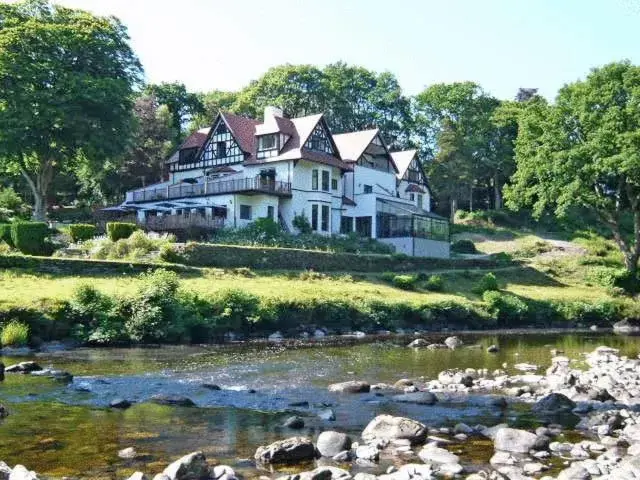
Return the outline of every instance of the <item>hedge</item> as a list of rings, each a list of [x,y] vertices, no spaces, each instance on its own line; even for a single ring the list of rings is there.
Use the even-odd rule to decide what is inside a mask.
[[[107,260],[98,260],[34,256],[12,255],[0,255],[0,268],[17,268],[30,270],[43,273],[51,273],[75,275],[92,274],[135,273],[140,273],[161,268],[178,272],[195,272],[199,270],[187,266],[179,265],[168,265],[146,262],[138,262]]]
[[[0,224],[0,241],[2,241],[12,247],[14,246],[13,243],[11,235],[11,224]]]
[[[191,266],[229,268],[248,267],[254,269],[267,269],[333,271],[373,272],[396,271],[412,271],[430,269],[452,269],[493,268],[501,263],[491,259],[449,259],[410,257],[403,255],[387,255],[336,253],[287,248],[255,247],[197,243],[189,243],[180,250],[181,263]]]
[[[108,236],[114,242],[121,239],[125,239],[130,237],[132,233],[138,229],[137,225],[133,223],[117,222],[109,222],[106,224],[106,228]]]
[[[96,234],[97,229],[96,226],[89,224],[73,224],[69,226],[69,233],[73,242],[79,242],[88,240],[93,238]]]
[[[48,225],[43,222],[16,222],[11,225],[11,236],[13,244],[20,252],[30,255],[48,255],[52,253],[52,248],[47,242],[50,233]]]

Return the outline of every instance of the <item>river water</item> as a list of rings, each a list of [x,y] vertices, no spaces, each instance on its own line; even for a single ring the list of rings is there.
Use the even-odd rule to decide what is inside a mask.
[[[171,461],[194,450],[203,450],[208,458],[230,465],[249,477],[258,475],[251,461],[257,446],[298,434],[315,437],[323,430],[334,429],[351,433],[355,439],[375,414],[386,413],[411,417],[433,427],[452,426],[457,423],[493,425],[503,422],[530,426],[536,423],[526,405],[512,404],[505,410],[496,409],[485,396],[450,397],[433,406],[399,404],[376,394],[338,395],[327,392],[328,384],[353,379],[392,383],[402,378],[434,378],[446,368],[500,368],[507,363],[507,371],[514,373],[513,364],[524,362],[539,365],[541,373],[550,363],[552,348],[574,359],[602,344],[621,349],[621,353],[635,357],[640,351],[640,339],[599,333],[497,333],[458,335],[469,346],[456,350],[416,350],[405,347],[411,337],[380,337],[357,340],[347,338],[310,342],[259,343],[239,345],[171,347],[140,349],[81,349],[16,358],[1,358],[6,366],[21,360],[35,360],[41,365],[66,370],[74,375],[73,384],[65,385],[49,379],[10,374],[0,386],[0,400],[12,414],[0,422],[0,459],[12,466],[18,462],[44,475],[123,479],[137,469],[155,475]],[[460,446],[461,458],[470,463],[485,464],[492,452],[490,442],[475,441]],[[145,401],[157,393],[187,396],[197,404],[197,408],[159,406]],[[281,426],[284,420],[293,413],[305,418],[306,427],[298,432]],[[136,402],[132,408],[123,411],[107,408],[110,400],[120,397]],[[136,460],[121,460],[116,452],[132,446],[140,453]],[[330,408],[335,411],[336,421],[322,420],[318,415]],[[500,345],[499,354],[486,353],[487,345]],[[435,342],[444,340],[445,335],[422,336]],[[204,389],[202,384],[217,384],[222,390]],[[287,470],[271,472],[274,478]],[[290,406],[305,401],[308,405]]]

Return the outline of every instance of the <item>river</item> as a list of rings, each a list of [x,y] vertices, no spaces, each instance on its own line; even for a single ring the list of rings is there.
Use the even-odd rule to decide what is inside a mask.
[[[506,410],[495,409],[485,396],[450,397],[433,406],[399,404],[377,394],[339,395],[327,392],[328,384],[353,379],[392,383],[402,378],[435,378],[444,368],[477,368],[498,369],[507,363],[507,371],[514,373],[513,364],[524,362],[539,365],[541,373],[550,363],[552,348],[574,359],[602,344],[621,349],[622,354],[637,356],[640,351],[640,338],[590,332],[471,334],[458,336],[469,346],[454,350],[407,349],[408,337],[341,338],[312,342],[304,341],[232,345],[118,349],[98,349],[88,348],[2,359],[6,366],[26,359],[71,372],[75,380],[68,385],[44,378],[9,373],[0,387],[0,401],[10,410],[10,416],[0,422],[0,459],[12,466],[18,462],[48,477],[123,478],[138,469],[154,475],[179,456],[200,449],[210,458],[232,466],[248,477],[259,475],[251,461],[257,446],[301,433],[314,438],[323,430],[334,429],[351,433],[355,439],[375,414],[384,413],[407,416],[434,427],[451,426],[459,422],[491,426],[502,422],[529,425],[536,422],[525,405],[513,404]],[[475,441],[462,446],[461,456],[468,462],[486,463],[492,452],[490,442]],[[154,393],[184,395],[198,404],[196,408],[162,406],[146,402]],[[298,432],[281,426],[284,420],[294,413],[305,418],[306,427]],[[108,408],[110,400],[120,397],[136,402],[127,411]],[[133,446],[140,455],[134,460],[119,459],[117,451]],[[330,408],[335,411],[336,421],[322,420],[318,415]],[[486,347],[492,344],[501,346],[497,354],[486,353]],[[446,334],[421,336],[432,341],[442,341]],[[222,390],[205,389],[202,384],[217,384]],[[275,478],[287,469],[272,473]]]

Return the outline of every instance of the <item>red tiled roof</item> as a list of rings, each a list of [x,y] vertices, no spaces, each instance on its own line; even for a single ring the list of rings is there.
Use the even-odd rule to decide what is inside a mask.
[[[208,127],[196,131],[191,134],[181,145],[178,149],[198,148],[205,144],[210,128]]]
[[[256,126],[260,123],[256,120],[229,113],[220,113],[221,116],[231,131],[232,134],[238,143],[240,148],[246,153],[252,156],[254,155],[256,148],[256,140],[255,136]]]

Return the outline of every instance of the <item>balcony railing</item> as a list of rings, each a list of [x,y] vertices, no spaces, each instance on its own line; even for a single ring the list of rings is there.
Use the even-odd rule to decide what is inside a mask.
[[[149,216],[143,221],[136,221],[139,225],[149,230],[158,231],[169,231],[182,230],[190,228],[201,228],[209,230],[213,230],[223,228],[225,219],[221,217],[205,217],[197,215],[184,216],[182,215],[165,215],[161,216]]]
[[[264,193],[285,196],[291,196],[291,184],[288,182],[277,181],[266,178],[258,177],[256,178],[247,178],[217,181],[192,184],[183,183],[169,186],[133,192],[133,202],[143,202],[161,200],[166,200],[229,193]]]

